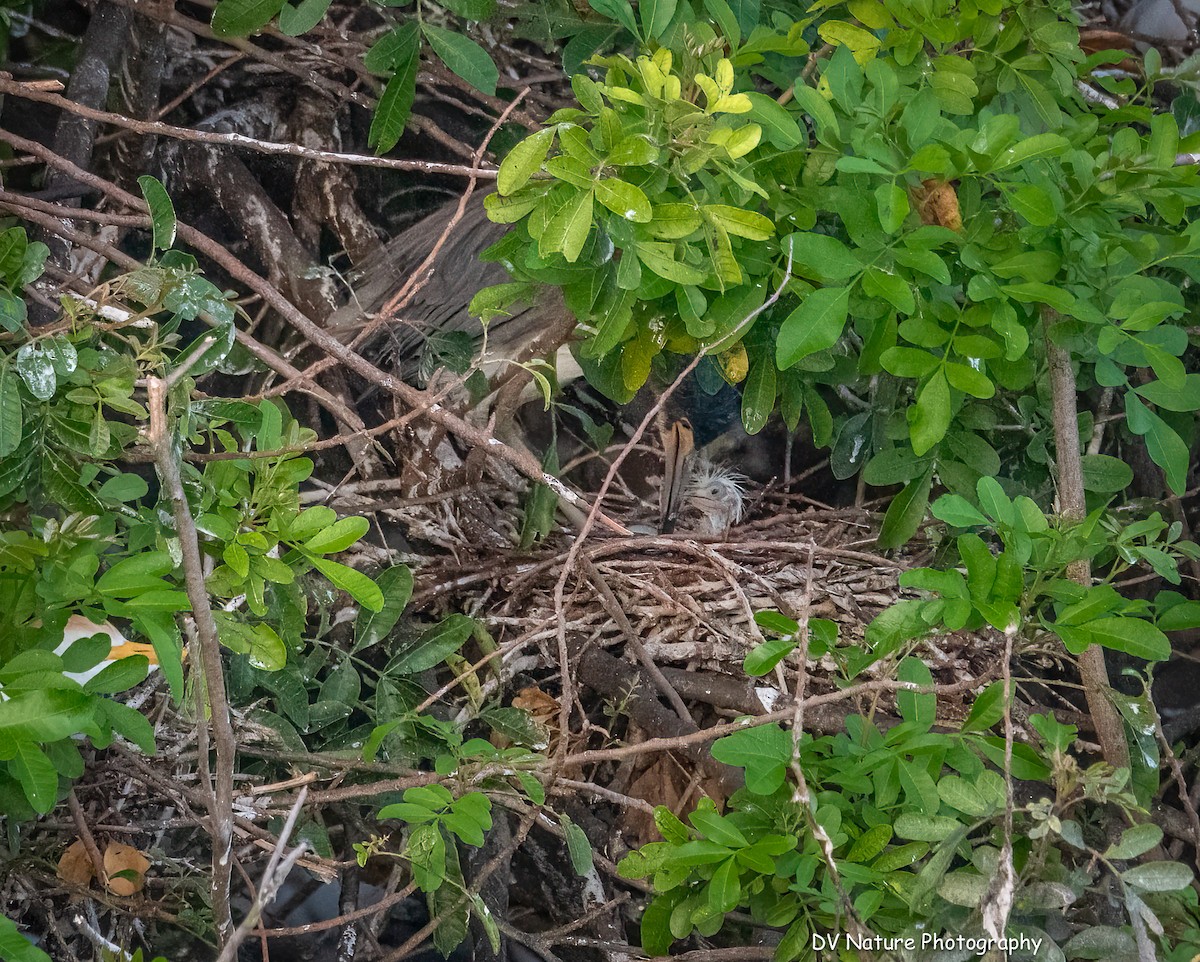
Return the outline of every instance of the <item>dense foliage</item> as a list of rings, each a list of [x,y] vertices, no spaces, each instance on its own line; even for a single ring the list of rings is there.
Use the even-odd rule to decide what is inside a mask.
[[[366,144],[383,155],[396,146],[411,115],[423,55],[491,98],[505,87],[489,52],[460,25],[511,16],[510,34],[560,50],[575,99],[523,140],[509,131],[487,212],[513,229],[487,253],[513,276],[472,303],[485,324],[552,284],[579,321],[578,358],[592,384],[627,402],[653,375],[701,353],[701,386],[738,385],[746,433],[777,419],[829,450],[832,474],[892,491],[878,545],[898,549],[926,527],[937,557],[900,579],[911,596],[878,616],[861,646],[842,640],[835,622],[761,611],[757,622],[775,637],[747,654],[743,672],[757,678],[825,658],[838,685],[892,681],[899,724],[851,714],[841,734],[816,736],[770,719],[715,741],[713,758],[745,773],[723,814],[705,799],[684,819],[660,806],[654,820],[662,838],[626,855],[619,870],[654,887],[641,921],[642,950],[659,955],[695,935],[741,940],[752,926],[778,930],[778,962],[812,957],[812,935],[854,924],[884,935],[939,931],[1041,938],[1045,958],[1192,956],[1200,946],[1200,915],[1191,868],[1161,857],[1162,830],[1148,819],[1162,762],[1173,763],[1148,691],[1112,696],[1126,720],[1132,764],[1085,763],[1075,727],[1035,713],[1030,744],[1014,739],[1011,679],[984,686],[958,731],[935,726],[938,704],[917,645],[943,634],[1004,640],[1005,652],[1114,650],[1145,665],[1171,656],[1167,631],[1200,628],[1200,603],[1175,589],[1200,552],[1161,505],[1134,501],[1133,456],[1145,450],[1176,506],[1188,487],[1200,374],[1189,373],[1191,282],[1200,276],[1197,104],[1189,93],[1161,111],[1162,64],[1147,54],[1144,77],[1099,70],[1120,57],[1083,54],[1068,4],[1013,0],[850,0],[846,3],[607,0],[499,8],[490,0],[372,6],[381,20],[360,62],[379,87]],[[239,370],[238,308],[175,243],[175,212],[161,183],[142,177],[152,248],[145,266],[113,275],[88,297],[65,297],[58,323],[29,326],[22,291],[39,276],[49,251],[14,225],[0,236],[0,712],[0,809],[11,827],[54,809],[83,771],[81,735],[101,750],[119,736],[152,754],[156,732],[142,714],[112,698],[144,680],[151,660],[140,654],[111,661],[106,633],[57,649],[68,618],[120,619],[150,644],[176,704],[204,719],[213,691],[195,683],[181,622],[203,597],[224,648],[229,700],[292,752],[346,753],[359,764],[405,766],[429,779],[372,809],[405,829],[356,843],[359,859],[400,857],[440,924],[434,945],[448,956],[476,920],[495,946],[500,928],[465,877],[458,846],[483,847],[499,802],[525,812],[546,806],[548,728],[521,708],[499,706],[460,653],[497,651],[481,617],[452,614],[429,626],[402,621],[414,584],[405,565],[381,566],[372,576],[333,558],[360,542],[369,522],[301,501],[316,438],[278,399],[200,395],[201,378]],[[332,0],[218,0],[211,28],[226,37],[273,29],[294,38],[320,26]],[[431,710],[425,675],[442,668],[462,687],[466,708],[452,719]],[[1065,464],[1082,473],[1089,511],[1064,520],[1055,511]],[[577,875],[595,874],[587,835],[564,816],[556,820]],[[1114,585],[1136,567],[1171,585],[1143,600],[1123,596]],[[1065,352],[1078,386],[1067,406],[1046,377],[1053,352]],[[37,955],[1,920],[0,955],[31,962]],[[183,493],[176,496],[153,432],[165,429]],[[330,611],[346,598],[355,608],[348,640],[337,637]],[[164,425],[147,409],[149,384],[168,386]],[[1055,444],[1066,418],[1085,440],[1072,451]],[[192,538],[204,565],[198,588],[184,561]],[[316,818],[303,827],[318,850],[331,851]],[[212,930],[214,905],[201,902],[197,929]],[[178,500],[196,528],[182,531],[170,508]],[[1027,798],[1013,780],[1041,783]]]

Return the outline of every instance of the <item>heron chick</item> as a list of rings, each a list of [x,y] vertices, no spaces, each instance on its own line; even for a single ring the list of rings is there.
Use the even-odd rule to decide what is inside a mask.
[[[672,533],[681,514],[698,515],[690,526],[699,534],[707,536],[720,536],[742,519],[745,509],[745,487],[749,479],[740,473],[714,463],[697,452],[691,423],[686,417],[670,421],[663,429],[664,473],[660,498],[660,533]]]
[[[746,488],[749,478],[739,472],[701,457],[695,457],[690,466],[690,475],[685,485],[683,494],[684,506],[698,512],[699,517],[693,529],[703,536],[715,537],[725,535],[731,527],[743,519],[746,509]]]

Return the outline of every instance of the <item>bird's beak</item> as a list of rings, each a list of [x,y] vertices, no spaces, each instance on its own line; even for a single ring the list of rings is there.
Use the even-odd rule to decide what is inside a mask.
[[[680,506],[685,477],[684,464],[687,457],[694,449],[694,439],[692,427],[686,419],[671,421],[663,436],[665,465],[660,507],[660,532],[667,535],[673,531]]]

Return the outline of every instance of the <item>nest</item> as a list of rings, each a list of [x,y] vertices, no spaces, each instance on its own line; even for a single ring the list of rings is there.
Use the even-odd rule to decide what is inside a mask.
[[[840,653],[865,647],[865,629],[878,614],[901,599],[898,576],[929,552],[924,543],[888,557],[875,548],[879,516],[861,508],[816,509],[799,497],[778,496],[758,502],[749,519],[718,539],[701,540],[693,535],[619,537],[594,528],[565,581],[560,607],[555,596],[576,535],[562,529],[533,551],[460,545],[452,554],[410,558],[418,566],[413,608],[434,616],[462,610],[485,622],[499,645],[509,647],[503,679],[559,663],[560,622],[568,651],[580,655],[595,647],[632,657],[630,633],[656,664],[708,677],[726,676],[745,684],[744,658],[769,637],[754,620],[758,612],[777,611],[793,619],[824,618],[838,625]],[[939,716],[962,718],[971,700],[969,679],[988,679],[1000,652],[981,639],[964,637],[923,642],[917,652],[929,666],[937,684],[954,686],[964,696],[939,705]],[[842,668],[837,651],[809,659],[804,668],[809,692],[833,691]],[[763,712],[796,681],[799,655],[794,652],[757,692],[761,705],[740,707]],[[641,528],[646,506],[625,497],[605,502],[613,517]],[[846,707],[844,714],[892,706],[887,697]],[[865,677],[890,677],[895,662],[885,661],[866,670]],[[614,599],[624,618],[612,611]]]

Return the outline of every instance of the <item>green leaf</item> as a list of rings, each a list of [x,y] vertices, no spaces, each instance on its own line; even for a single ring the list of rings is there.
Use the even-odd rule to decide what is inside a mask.
[[[282,8],[284,0],[220,0],[215,7],[211,23],[213,31],[220,36],[248,36],[267,24]]]
[[[1164,420],[1148,408],[1131,390],[1125,394],[1127,425],[1132,433],[1145,437],[1147,449],[1153,461],[1164,469],[1169,486],[1177,495],[1182,495],[1186,489],[1186,479],[1190,458],[1188,446]]]
[[[369,523],[366,518],[355,516],[343,518],[314,535],[303,544],[303,549],[314,554],[334,554],[345,550],[362,538],[369,529]]]
[[[554,139],[555,128],[546,128],[535,133],[516,144],[509,152],[500,165],[497,175],[497,188],[500,194],[505,195],[511,194],[525,185],[533,174],[540,170]]]
[[[896,702],[902,718],[906,721],[926,728],[931,727],[936,719],[936,695],[932,693],[921,693],[908,690],[899,690],[896,694]],[[922,660],[910,655],[901,661],[898,670],[898,680],[923,686],[932,686],[933,680],[929,668]]]
[[[885,515],[878,540],[880,548],[887,549],[898,548],[914,536],[925,516],[933,475],[932,465],[919,477],[909,482],[899,494],[894,497]]]
[[[148,484],[143,478],[135,474],[123,473],[110,478],[98,489],[97,493],[101,498],[118,503],[128,503],[139,500],[148,493]]]
[[[674,16],[677,6],[677,0],[639,0],[639,13],[643,30],[643,39],[656,39],[664,32]]]
[[[944,368],[947,379],[951,386],[974,397],[987,400],[995,396],[995,386],[985,374],[971,366],[948,361]]]
[[[893,235],[903,224],[910,210],[910,204],[907,192],[894,182],[878,186],[874,193],[878,215],[884,231]]]
[[[471,636],[475,628],[475,620],[460,614],[453,614],[448,616],[437,625],[423,633],[415,642],[398,652],[387,665],[384,673],[404,675],[413,674],[435,667],[445,661],[446,657],[457,652]]]
[[[707,278],[704,272],[677,259],[674,245],[670,244],[645,241],[637,245],[637,254],[642,263],[657,275],[675,283],[685,285],[696,285],[701,283]]]
[[[10,227],[0,232],[0,274],[11,288],[21,287],[20,279],[23,264],[30,246],[26,232],[23,227]]]
[[[165,188],[157,179],[149,175],[141,175],[137,181],[148,206],[152,227],[152,241],[154,250],[169,250],[175,243],[177,223],[175,211],[170,197]]]
[[[940,816],[919,814],[906,812],[898,815],[894,823],[896,834],[900,837],[918,841],[941,842],[947,839],[961,826],[956,819]]]
[[[1200,409],[1200,374],[1187,374],[1182,388],[1172,388],[1159,379],[1136,388],[1137,394],[1157,407],[1176,412],[1190,412]]]
[[[1049,194],[1039,187],[1029,184],[1023,184],[1007,192],[1007,200],[1013,211],[1034,226],[1046,227],[1054,223],[1058,214],[1053,201]]]
[[[80,690],[40,689],[20,693],[0,703],[0,738],[19,740],[23,738],[37,742],[51,742],[77,734],[92,721],[92,698]]]
[[[897,377],[922,378],[934,372],[940,364],[939,358],[928,351],[915,348],[897,346],[886,349],[880,356],[880,362],[884,369]]]
[[[582,828],[565,815],[560,815],[560,822],[565,834],[567,847],[572,866],[577,876],[582,877],[588,877],[594,870],[593,854],[590,841]]]
[[[139,552],[112,565],[97,581],[95,587],[100,594],[117,597],[129,597],[146,591],[162,589],[167,586],[161,577],[173,570],[174,562],[166,551],[149,550]]]
[[[0,364],[0,458],[4,458],[16,451],[20,444],[23,430],[23,420],[22,403],[17,375],[8,364]]]
[[[606,160],[607,164],[617,166],[644,166],[656,163],[659,156],[659,148],[644,135],[633,135],[624,138],[615,145]],[[691,212],[695,222],[695,226],[699,226],[699,221],[690,205],[665,205],[682,207]],[[657,208],[654,213],[656,222],[660,217],[660,212]],[[691,231],[686,231],[682,236]]]
[[[408,21],[397,26],[377,39],[363,57],[364,66],[373,73],[382,74],[397,70],[418,52],[419,30],[415,21]]]
[[[584,68],[584,62],[597,52],[608,49],[621,29],[618,25],[601,23],[585,26],[576,32],[562,49],[562,63],[564,73],[568,76],[577,76]]]
[[[268,624],[260,623],[254,625],[249,640],[250,646],[247,655],[250,664],[259,670],[271,672],[281,670],[287,663],[287,647],[277,632]]]
[[[973,818],[985,817],[993,812],[993,806],[973,784],[958,776],[949,775],[941,778],[938,783],[938,792],[941,799],[945,804]]]
[[[774,225],[768,218],[756,212],[726,205],[709,204],[702,207],[704,215],[710,218],[732,235],[756,241],[768,240],[774,233]]]
[[[156,748],[154,728],[146,718],[138,711],[113,699],[99,699],[97,706],[97,712],[112,730],[139,747],[145,755],[154,755]]]
[[[704,0],[704,7],[716,25],[720,28],[720,32],[728,41],[731,47],[736,49],[741,39],[741,33],[737,18],[730,6],[725,0]]]
[[[18,930],[15,924],[4,915],[0,915],[0,958],[7,962],[52,962],[49,956],[38,948]]]
[[[621,180],[613,178],[607,178],[597,182],[594,187],[596,199],[606,208],[628,221],[636,223],[649,223],[653,215],[651,205],[645,194],[640,188]]]
[[[379,154],[387,153],[396,145],[408,121],[415,96],[417,71],[419,59],[415,44],[408,56],[397,65],[395,72],[388,81],[376,107],[368,135],[368,145]]]
[[[749,842],[743,833],[729,820],[713,811],[698,808],[688,816],[694,827],[703,834],[707,840],[728,848],[739,848],[747,846]]]
[[[725,860],[717,869],[709,882],[707,899],[710,910],[719,913],[728,913],[736,908],[741,897],[740,873],[735,858],[731,857]]]
[[[498,78],[498,71],[489,54],[478,44],[466,35],[424,22],[421,27],[433,50],[449,69],[480,91],[490,96],[495,95]]]
[[[286,3],[281,9],[279,15],[279,23],[280,31],[285,35],[294,37],[299,36],[313,29],[324,17],[332,0],[301,0],[297,4]]]
[[[986,731],[1002,719],[1004,710],[1004,687],[1002,682],[997,681],[992,683],[977,696],[969,714],[962,727],[962,731]]]
[[[556,212],[546,225],[539,242],[543,254],[559,251],[570,264],[578,259],[593,224],[593,190],[579,190]]]
[[[1061,135],[1050,133],[1042,133],[1024,139],[1008,148],[1001,153],[993,166],[993,171],[998,171],[1038,158],[1058,156],[1064,153],[1070,146],[1069,141]]]
[[[952,414],[950,392],[944,370],[937,370],[919,391],[915,405],[910,410],[910,433],[913,450],[918,457],[922,456],[943,439],[950,425]]]
[[[756,611],[754,618],[755,623],[769,632],[782,636],[792,635],[799,631],[799,626],[798,622],[775,611]]]
[[[846,855],[846,860],[850,862],[861,863],[869,862],[883,852],[892,839],[893,835],[893,826],[885,823],[873,826],[862,833],[855,841]]]
[[[250,567],[249,555],[245,548],[237,542],[229,542],[222,551],[222,559],[225,563],[239,578],[243,579],[248,576]]]
[[[1121,879],[1127,884],[1144,892],[1170,892],[1182,890],[1190,886],[1194,878],[1194,874],[1189,866],[1182,862],[1159,861],[1142,864],[1129,869],[1121,874]]]
[[[441,0],[442,5],[456,14],[468,20],[477,21],[485,20],[495,12],[496,0]]]
[[[988,523],[987,518],[964,498],[958,495],[944,495],[932,504],[932,514],[937,518],[955,527],[964,527],[982,526]]]
[[[792,233],[784,238],[781,246],[784,252],[791,252],[794,272],[827,280],[843,280],[857,274],[862,268],[856,257],[846,245],[836,238],[827,235],[809,232]]]
[[[943,803],[937,792],[937,787],[924,764],[901,758],[896,769],[896,774],[899,778],[908,805],[925,814],[934,814]]]
[[[40,814],[48,813],[55,805],[59,778],[58,773],[52,762],[38,746],[30,741],[19,740],[14,747],[14,756],[9,763],[9,769],[19,782],[31,806]]]
[[[776,360],[780,371],[788,368],[809,355],[833,346],[842,334],[848,314],[850,287],[818,289],[807,295],[801,303],[782,323],[776,344]]]
[[[310,562],[333,584],[340,589],[347,592],[357,603],[372,611],[379,611],[383,607],[384,601],[382,593],[370,578],[350,567],[328,559],[309,555]]]
[[[27,319],[27,308],[24,300],[17,296],[10,290],[0,285],[0,328],[15,334],[22,330]]]
[[[1114,494],[1122,491],[1133,482],[1133,469],[1123,461],[1111,456],[1099,454],[1088,454],[1081,457],[1081,463],[1085,490],[1103,494]]]
[[[776,369],[769,357],[761,357],[752,364],[743,389],[741,412],[742,425],[747,434],[755,435],[766,425],[774,408],[777,394]]]
[[[593,9],[624,27],[637,38],[639,34],[630,3],[626,0],[588,0],[589,4]]]
[[[787,767],[791,762],[793,750],[791,733],[774,724],[741,731],[717,740],[712,747],[711,752],[715,760],[746,769],[746,788],[757,795],[771,795],[783,784]]]
[[[642,953],[654,957],[667,956],[674,941],[669,922],[678,898],[682,893],[679,889],[654,897],[643,913],[640,925],[640,937]]]
[[[1081,625],[1071,626],[1055,624],[1053,628],[1073,654],[1079,654],[1091,644],[1097,644],[1150,661],[1163,661],[1170,657],[1171,649],[1170,643],[1165,634],[1149,621],[1131,617],[1106,617],[1093,620]]]
[[[128,690],[145,679],[148,673],[149,661],[144,655],[131,655],[110,661],[100,672],[85,683],[84,688],[89,694],[114,694]]]
[[[57,375],[50,353],[37,343],[26,343],[17,351],[15,367],[30,393],[39,400],[48,401],[53,397],[57,389]]]
[[[411,570],[405,565],[396,565],[381,572],[375,580],[384,598],[384,606],[377,612],[361,611],[355,621],[355,642],[351,652],[356,652],[376,644],[391,631],[410,600],[414,584]]]
[[[749,91],[745,94],[750,99],[752,107],[747,116],[752,120],[760,124],[770,144],[779,150],[790,150],[800,145],[804,138],[796,117],[772,97],[755,91]]]
[[[1128,860],[1136,858],[1152,849],[1161,843],[1163,836],[1162,828],[1148,822],[1125,829],[1120,839],[1105,851],[1104,858],[1111,860]]]

